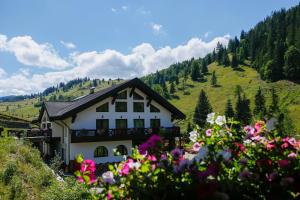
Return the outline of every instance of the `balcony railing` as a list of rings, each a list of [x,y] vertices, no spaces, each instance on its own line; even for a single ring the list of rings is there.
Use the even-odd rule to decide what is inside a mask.
[[[86,142],[102,141],[115,140],[128,140],[126,139],[138,140],[145,139],[153,134],[157,134],[167,138],[176,137],[180,136],[180,128],[178,127],[165,127],[161,128],[140,128],[118,129],[101,129],[95,130],[84,129],[76,130],[72,130],[71,135],[71,143]]]
[[[28,130],[26,134],[25,138],[33,139],[35,138],[39,138],[47,140],[51,139],[52,135],[52,129],[30,129],[32,130]]]

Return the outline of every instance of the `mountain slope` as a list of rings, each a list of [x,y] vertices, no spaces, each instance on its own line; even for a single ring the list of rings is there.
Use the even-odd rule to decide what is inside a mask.
[[[202,88],[205,91],[213,108],[214,111],[223,114],[224,112],[227,99],[231,99],[234,107],[235,107],[236,98],[234,94],[236,85],[240,85],[243,89],[248,98],[250,98],[252,111],[254,107],[254,97],[258,88],[261,87],[266,97],[267,106],[269,105],[271,100],[271,88],[274,87],[279,97],[279,104],[281,109],[285,108],[289,111],[289,115],[294,125],[297,132],[300,133],[300,85],[289,81],[283,80],[276,82],[268,83],[260,79],[259,74],[252,68],[245,66],[241,67],[243,71],[235,71],[228,67],[217,66],[217,63],[213,63],[208,66],[209,71],[209,75],[206,77],[208,81],[204,82],[195,82],[188,78],[186,86],[186,93],[190,95],[185,95],[181,88],[181,84],[177,84],[180,85],[174,95],[180,97],[171,99],[171,102],[180,109],[187,115],[187,120],[180,125],[185,129],[189,120],[191,122],[198,97]],[[218,83],[218,87],[212,87],[210,83],[211,75],[211,71],[215,71]],[[181,83],[183,78],[179,79]]]

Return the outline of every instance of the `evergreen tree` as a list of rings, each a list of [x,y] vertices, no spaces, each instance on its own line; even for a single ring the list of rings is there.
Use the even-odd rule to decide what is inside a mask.
[[[285,63],[284,68],[284,73],[286,77],[290,80],[299,80],[300,78],[300,51],[293,45],[289,47],[284,56]]]
[[[236,53],[234,53],[232,55],[231,66],[235,71],[238,67],[238,61]]]
[[[223,59],[224,51],[223,45],[219,42],[218,41],[216,49],[217,53],[216,55],[217,57],[216,58],[219,65],[222,64]]]
[[[229,66],[230,64],[229,55],[228,57],[227,51],[224,51],[223,60],[222,62],[224,66]]]
[[[163,95],[165,98],[169,98],[170,96],[169,92],[168,91],[167,86],[164,80],[161,84],[162,92],[163,90]]]
[[[201,77],[200,66],[198,62],[199,61],[194,60],[193,59],[192,64],[191,79],[194,81],[198,81]]]
[[[259,88],[255,96],[255,102],[254,115],[261,119],[266,115],[265,96],[264,98],[264,96],[260,87]]]
[[[170,87],[170,94],[172,94],[172,96],[175,92],[176,91],[174,82],[171,82]]]
[[[206,123],[206,119],[208,114],[212,112],[212,108],[210,104],[207,96],[203,89],[201,91],[198,100],[195,110],[193,118],[194,123],[200,125],[198,126],[203,127]]]
[[[225,116],[229,118],[233,118],[235,114],[233,109],[232,104],[230,99],[228,99],[226,105],[225,112]]]
[[[207,62],[204,60],[206,59],[204,59],[201,64],[201,72],[202,74],[206,74],[208,71]]]
[[[212,73],[211,82],[211,86],[216,87],[217,85],[217,78],[214,70]]]
[[[241,125],[246,125],[250,123],[251,121],[251,116],[252,118],[250,107],[250,100],[246,98],[245,94],[243,97],[240,95],[239,94],[237,99],[236,106],[236,119],[240,121],[243,124]]]
[[[279,107],[278,103],[279,101],[278,96],[275,89],[274,90],[274,86],[271,90],[271,104],[269,108],[269,113],[274,115],[276,113],[279,111]]]

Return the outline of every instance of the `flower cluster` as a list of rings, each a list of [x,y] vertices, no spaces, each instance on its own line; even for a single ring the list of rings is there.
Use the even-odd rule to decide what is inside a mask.
[[[96,182],[96,177],[95,173],[96,169],[96,165],[94,161],[92,160],[84,160],[81,154],[76,157],[76,162],[80,165],[80,169],[76,171],[75,170],[75,174],[79,182],[84,183],[85,183],[88,185],[90,185]]]
[[[94,199],[178,199],[180,194],[180,199],[296,199],[300,197],[300,141],[292,137],[282,136],[270,126],[272,122],[258,121],[252,125],[239,127],[237,122],[231,120],[227,121],[225,116],[217,116],[214,112],[207,116],[207,121],[210,127],[206,129],[197,129],[189,133],[193,153],[188,153],[181,149],[177,148],[169,152],[163,150],[162,140],[158,135],[153,135],[137,149],[133,149],[132,155],[123,162],[109,166],[109,171],[104,173],[95,186],[102,189],[92,195]],[[93,182],[93,165],[88,161],[82,161],[78,180],[81,181],[81,177],[85,180],[84,175],[89,175],[88,181],[84,181],[87,185]]]

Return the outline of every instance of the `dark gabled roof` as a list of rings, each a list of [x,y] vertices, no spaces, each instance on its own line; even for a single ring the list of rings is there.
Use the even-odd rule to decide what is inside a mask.
[[[41,113],[44,111],[46,109],[50,119],[63,119],[67,117],[72,116],[77,113],[91,106],[104,99],[109,97],[114,96],[119,92],[129,87],[137,88],[144,92],[148,96],[160,104],[172,113],[174,118],[179,119],[184,119],[185,115],[179,110],[164,98],[154,91],[148,86],[138,78],[132,79],[113,86],[85,96],[76,100],[69,102],[44,102],[42,106]],[[41,114],[40,115],[39,119],[41,119]]]

